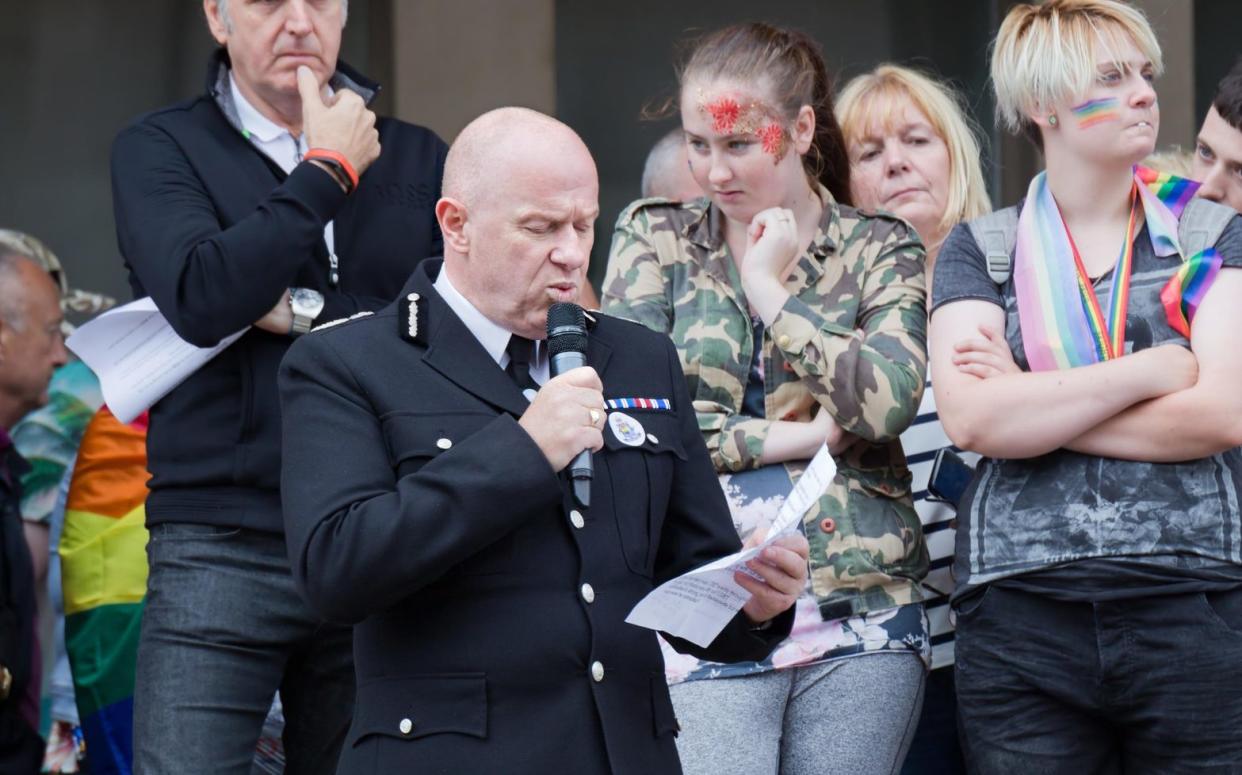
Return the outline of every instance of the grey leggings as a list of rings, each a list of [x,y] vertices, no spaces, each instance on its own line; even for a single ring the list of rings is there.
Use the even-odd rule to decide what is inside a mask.
[[[681,728],[676,744],[686,775],[825,775],[832,772],[853,775],[890,775],[900,770],[918,721],[925,680],[924,664],[917,655],[907,652],[875,652],[811,666],[770,671],[742,677],[688,681],[669,688]]]

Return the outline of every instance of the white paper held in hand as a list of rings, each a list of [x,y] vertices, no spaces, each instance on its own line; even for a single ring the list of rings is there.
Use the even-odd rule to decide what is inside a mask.
[[[65,343],[99,378],[104,399],[110,411],[123,423],[129,423],[244,333],[247,328],[227,337],[213,347],[200,348],[181,339],[157,308],[152,299],[145,297],[107,312],[78,328]]]
[[[701,647],[708,646],[748,600],[751,595],[733,580],[735,570],[754,576],[745,563],[782,535],[797,529],[804,515],[827,489],[836,473],[837,467],[825,443],[816,454],[783,503],[763,542],[756,546],[722,558],[664,583],[644,597],[627,616],[626,622],[683,638]]]

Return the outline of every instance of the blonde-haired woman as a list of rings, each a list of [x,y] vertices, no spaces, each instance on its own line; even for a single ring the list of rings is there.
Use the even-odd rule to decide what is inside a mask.
[[[888,210],[906,219],[916,228],[927,248],[925,265],[930,278],[941,245],[953,226],[991,211],[982,171],[979,142],[959,96],[947,86],[915,70],[892,64],[883,64],[849,81],[835,106],[851,162],[851,185],[856,205],[871,210]],[[933,669],[927,681],[920,721],[902,772],[906,775],[963,772],[964,765],[957,740],[956,697],[953,679],[953,629],[947,609],[953,585],[950,565],[953,554],[951,523],[955,513],[951,505],[928,498],[928,483],[938,451],[951,445],[936,414],[933,392],[927,389],[915,423],[900,437],[913,477],[914,502],[926,536],[931,564],[925,587],[931,594],[926,603],[933,634]]]
[[[950,230],[959,223],[986,214],[991,208],[983,177],[979,142],[962,107],[961,98],[946,86],[913,69],[885,63],[851,80],[842,91],[835,109],[849,148],[852,186],[856,202],[862,207],[887,210],[905,218],[916,228],[926,248],[929,275],[942,243]]]
[[[1191,198],[1196,185],[1135,166],[1155,148],[1160,115],[1153,83],[1162,68],[1160,46],[1141,11],[1114,0],[1056,0],[1011,8],[998,33],[991,64],[999,116],[1009,129],[1029,135],[1042,149],[1047,168],[1033,179],[1021,204],[951,232],[939,254],[934,279],[931,345],[936,397],[944,427],[956,444],[985,456],[958,512],[956,665],[960,724],[967,761],[973,771],[1043,773],[1225,771],[1242,770],[1242,558],[1238,494],[1242,479],[1242,354],[1235,340],[1242,323],[1242,219],[1216,204]]]

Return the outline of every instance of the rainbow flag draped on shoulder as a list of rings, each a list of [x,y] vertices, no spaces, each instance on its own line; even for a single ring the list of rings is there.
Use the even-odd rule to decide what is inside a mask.
[[[60,547],[65,609],[65,642],[73,673],[77,703],[92,773],[96,775],[127,775],[132,772],[132,719],[136,656],[147,577],[145,510],[148,474],[146,466],[146,414],[128,425],[122,424],[104,407],[93,417],[84,434],[70,486]]]
[[[1180,255],[1184,259],[1160,295],[1170,327],[1189,338],[1194,315],[1221,267],[1221,258],[1211,246],[1192,256],[1185,256],[1178,238],[1179,218],[1200,185],[1194,181],[1136,166],[1131,198],[1131,215],[1126,240],[1116,266],[1110,297],[1105,304],[1097,299],[1082,260],[1041,171],[1032,181],[1019,219],[1015,248],[1013,279],[1025,352],[1032,370],[1056,370],[1088,365],[1124,355],[1124,334],[1137,214],[1143,214],[1156,256]]]

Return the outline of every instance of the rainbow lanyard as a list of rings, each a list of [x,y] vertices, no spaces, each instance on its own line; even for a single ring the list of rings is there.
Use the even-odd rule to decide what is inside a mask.
[[[1132,186],[1130,198],[1130,212],[1125,239],[1115,268],[1114,279],[1109,301],[1109,313],[1107,319],[1103,315],[1096,293],[1072,236],[1062,220],[1062,225],[1073,256],[1077,277],[1077,284],[1097,362],[1119,357],[1124,354],[1125,331],[1133,263],[1135,228],[1139,206],[1136,186]]]
[[[1042,172],[1032,180],[1019,220],[1013,264],[1013,281],[1025,353],[1031,370],[1052,370],[1083,366],[1123,355],[1138,209],[1141,205],[1156,256],[1180,255],[1184,259],[1159,295],[1170,327],[1188,338],[1194,315],[1220,269],[1222,259],[1212,247],[1186,257],[1178,240],[1178,219],[1199,186],[1191,181],[1137,166],[1131,193],[1131,214],[1105,318],[1084,266]]]

